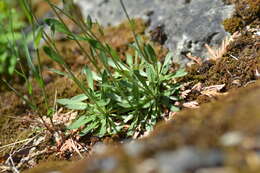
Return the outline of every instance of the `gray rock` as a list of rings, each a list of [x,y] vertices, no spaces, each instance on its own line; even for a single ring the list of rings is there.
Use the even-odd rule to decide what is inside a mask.
[[[131,156],[133,157],[137,157],[143,153],[141,152],[144,152],[145,151],[147,147],[146,148],[145,144],[140,141],[136,142],[138,141],[131,141],[133,142],[128,142],[123,145],[123,147],[126,153]]]
[[[191,172],[203,167],[215,167],[223,164],[224,160],[223,154],[222,153],[217,151],[218,150],[209,150],[209,151],[198,149],[194,147],[184,147],[174,151],[157,153],[155,157],[156,161],[158,162],[159,170],[160,173],[180,173]]]
[[[203,45],[206,43],[212,46],[218,46],[227,34],[224,30],[221,24],[224,19],[230,17],[234,10],[233,5],[225,5],[222,0],[125,0],[124,2],[128,12],[131,17],[140,17],[150,22],[150,26],[149,30],[152,30],[158,26],[163,25],[165,26],[165,31],[167,35],[168,39],[165,44],[169,49],[175,53],[175,62],[179,62],[183,63],[187,62],[187,58],[184,58],[185,54],[189,52],[196,56],[207,57],[206,51]],[[126,19],[125,15],[120,4],[119,0],[77,0],[76,2],[81,8],[85,16],[89,15],[91,16],[105,26],[110,24],[115,25]]]
[[[100,170],[98,171],[103,171],[108,173],[112,172],[110,173],[114,172],[115,169],[119,166],[118,164],[118,160],[115,158],[111,156],[112,157],[105,157],[101,159],[97,159],[91,160],[91,164],[92,166],[86,169],[84,172],[94,172]]]
[[[236,172],[233,168],[227,167],[222,167],[218,168],[202,168],[196,171],[195,173],[236,173]]]

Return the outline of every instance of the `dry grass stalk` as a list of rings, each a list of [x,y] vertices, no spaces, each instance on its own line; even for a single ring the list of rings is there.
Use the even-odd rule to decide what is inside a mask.
[[[192,60],[197,63],[197,64],[202,65],[202,59],[201,58],[196,56],[192,56],[191,53],[187,53],[186,56],[188,58]]]
[[[220,47],[219,48],[215,48],[211,47],[207,44],[205,44],[205,46],[207,50],[210,57],[209,56],[208,60],[213,60],[215,61],[220,58],[227,52],[227,48],[230,43],[240,36],[240,34],[239,32],[235,32],[231,37],[227,36],[222,42]],[[200,57],[194,56],[190,53],[188,53],[187,52],[186,57],[192,60],[196,63],[200,65],[202,65],[202,58]],[[232,57],[236,59],[238,58]]]
[[[207,44],[205,44],[205,46],[208,52],[211,57],[208,59],[216,60],[220,58],[227,52],[227,48],[230,43],[240,36],[240,33],[239,32],[235,32],[231,37],[226,37],[222,42],[221,46],[219,48],[215,49],[211,47]]]

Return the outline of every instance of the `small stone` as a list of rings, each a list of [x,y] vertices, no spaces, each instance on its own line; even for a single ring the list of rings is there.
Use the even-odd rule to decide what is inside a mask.
[[[144,150],[145,152],[146,146],[139,141],[140,142],[133,141],[128,143],[127,143],[123,145],[123,147],[126,153],[130,156],[134,157],[138,157],[138,155],[140,155]]]
[[[240,132],[234,131],[232,132],[225,133],[223,136],[221,136],[220,140],[221,144],[228,147],[235,146],[241,144],[241,141],[242,143],[244,137]]]
[[[88,163],[92,165],[91,166],[86,168],[85,169],[83,165],[82,169],[81,167],[80,170],[84,170],[84,172],[105,172],[110,173],[114,172],[117,167],[119,163],[117,159],[116,158],[112,156],[107,156],[109,157],[103,157],[99,159],[94,159],[90,161],[92,162]]]
[[[237,79],[236,79],[232,81],[232,84],[239,86],[241,86],[241,81]]]
[[[106,147],[108,146],[100,142],[98,143],[96,143],[93,147],[92,151],[97,154],[101,154],[105,153],[108,147]]]
[[[204,150],[198,149],[194,147],[184,147],[175,151],[158,153],[155,158],[157,160],[159,168],[158,169],[160,173],[181,173],[186,172],[190,170],[195,170],[202,167],[214,167],[223,164],[223,158],[221,153],[215,150]]]
[[[154,159],[148,159],[142,162],[143,163],[138,164],[137,168],[137,172],[144,173],[151,173],[158,172],[156,171],[158,166],[156,160]]]
[[[202,168],[196,171],[195,173],[233,173],[237,172],[232,168],[226,167],[223,167],[219,168]]]

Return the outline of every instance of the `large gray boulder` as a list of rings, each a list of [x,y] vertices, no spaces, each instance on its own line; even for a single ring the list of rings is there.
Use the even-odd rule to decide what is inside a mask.
[[[206,43],[212,46],[219,46],[222,40],[227,34],[224,30],[222,24],[221,24],[224,19],[230,17],[234,10],[234,6],[225,4],[222,0],[124,0],[127,10],[131,17],[140,17],[150,22],[150,26],[148,30],[152,30],[161,25],[164,25],[165,32],[167,35],[167,41],[165,42],[165,46],[175,53],[175,62],[185,63],[189,60],[183,56],[190,51],[194,56],[207,57],[207,53],[204,47],[205,43]],[[81,7],[82,11],[85,16],[89,15],[91,16],[105,26],[118,24],[127,18],[125,16],[119,0],[77,0],[76,3]]]

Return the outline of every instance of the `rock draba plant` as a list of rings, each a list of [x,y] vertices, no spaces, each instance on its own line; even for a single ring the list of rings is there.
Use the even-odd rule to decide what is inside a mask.
[[[81,116],[68,127],[70,129],[76,129],[80,127],[85,126],[81,132],[81,136],[91,132],[99,136],[103,136],[109,134],[114,134],[125,130],[129,136],[133,135],[136,132],[152,130],[153,126],[162,118],[163,110],[168,109],[172,111],[176,111],[179,109],[173,105],[174,101],[178,100],[178,91],[181,85],[171,80],[185,75],[184,71],[180,70],[175,73],[169,74],[169,62],[172,56],[173,55],[169,54],[163,64],[156,60],[155,62],[148,62],[140,55],[137,57],[140,62],[134,62],[133,56],[128,55],[126,63],[117,62],[118,66],[112,61],[106,57],[102,57],[107,61],[107,65],[111,67],[113,72],[104,69],[100,76],[91,71],[87,68],[83,69],[87,79],[89,88],[88,90],[92,97],[90,98],[84,94],[76,96],[70,99],[59,99],[58,102],[70,109],[79,110],[86,110]],[[95,99],[93,104],[89,104],[90,99]]]
[[[135,39],[135,43],[131,45],[135,51],[134,55],[127,55],[125,61],[122,60],[117,52],[109,45],[100,41],[95,35],[92,30],[94,24],[89,16],[86,22],[78,23],[79,27],[84,29],[82,35],[77,35],[71,32],[56,12],[60,20],[50,19],[45,20],[53,33],[57,32],[61,32],[66,35],[68,39],[74,40],[79,43],[78,41],[86,41],[89,45],[89,52],[85,52],[87,56],[96,68],[93,72],[89,67],[83,68],[82,72],[86,77],[88,87],[74,75],[56,48],[55,43],[48,38],[49,45],[44,47],[45,53],[53,60],[60,64],[64,68],[66,72],[62,72],[65,76],[69,76],[82,90],[85,93],[69,98],[57,99],[58,103],[70,109],[83,111],[81,114],[67,129],[80,129],[80,135],[90,134],[100,136],[110,135],[123,132],[130,136],[152,130],[154,126],[162,117],[164,110],[174,111],[178,111],[178,108],[174,106],[174,102],[179,100],[179,89],[181,85],[175,82],[176,78],[184,76],[186,73],[182,68],[173,74],[169,72],[172,56],[172,52],[167,55],[163,63],[160,62],[156,56],[155,52],[151,45],[146,43],[141,43],[141,39],[133,32]],[[61,12],[69,17],[72,17],[50,3],[53,9]],[[101,71],[96,65],[97,62],[101,62],[103,68]],[[129,19],[130,24],[134,28],[134,22]]]

